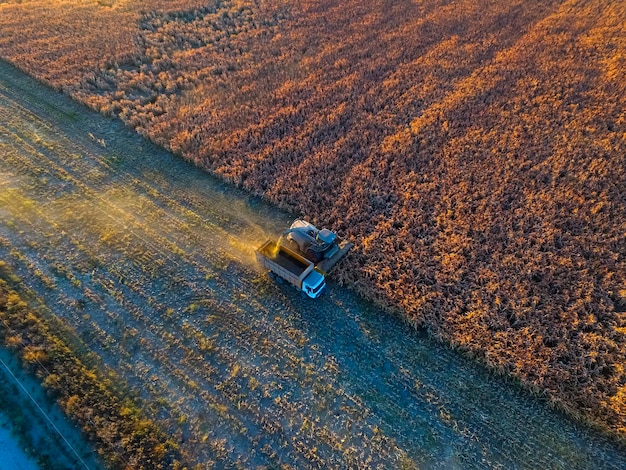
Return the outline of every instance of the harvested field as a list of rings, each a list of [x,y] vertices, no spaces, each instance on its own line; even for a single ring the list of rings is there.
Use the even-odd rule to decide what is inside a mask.
[[[293,288],[272,283],[253,263],[253,248],[289,222],[291,217],[223,184],[131,133],[116,122],[92,113],[32,81],[6,64],[0,64],[0,179],[0,258],[20,280],[17,284],[43,322],[57,317],[78,337],[75,353],[90,358],[96,369],[111,369],[141,399],[143,412],[171,437],[186,463],[223,468],[286,465],[296,468],[396,467],[443,468],[620,468],[626,464],[626,456],[613,444],[548,409],[546,405],[413,330],[331,282],[329,291],[314,303],[301,297]]]
[[[622,1],[603,0],[390,2],[382,0],[276,2],[237,0],[211,2],[79,1],[34,1],[0,3],[0,55],[105,114],[116,115],[135,130],[209,171],[318,224],[327,224],[357,242],[357,251],[339,270],[338,279],[444,340],[471,353],[505,375],[516,377],[566,411],[605,428],[623,441],[626,427],[626,192],[626,129],[626,7]],[[115,192],[98,196],[125,204],[129,194]],[[156,167],[150,177],[164,179]],[[114,225],[110,243],[118,243]],[[163,233],[172,243],[180,236]],[[67,204],[95,204],[81,199]]]

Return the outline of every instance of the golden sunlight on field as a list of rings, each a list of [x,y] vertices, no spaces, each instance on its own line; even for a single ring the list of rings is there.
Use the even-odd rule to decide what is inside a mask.
[[[607,0],[422,1],[416,2],[305,0],[300,2],[231,0],[210,3],[190,0],[129,2],[5,2],[0,7],[0,56],[105,114],[118,117],[137,132],[229,182],[353,239],[358,246],[336,276],[371,300],[401,313],[408,321],[480,358],[502,374],[515,376],[565,410],[605,426],[624,438],[626,416],[622,400],[626,355],[626,302],[620,293],[626,284],[626,206],[624,199],[626,140],[626,3]]]

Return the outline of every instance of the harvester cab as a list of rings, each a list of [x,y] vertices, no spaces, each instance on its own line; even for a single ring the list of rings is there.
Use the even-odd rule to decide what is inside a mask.
[[[301,219],[297,219],[292,224],[290,228],[283,233],[280,241],[281,245],[298,252],[308,259],[316,263],[333,257],[339,249],[337,242],[337,235],[333,232],[327,229],[320,230],[310,223]]]

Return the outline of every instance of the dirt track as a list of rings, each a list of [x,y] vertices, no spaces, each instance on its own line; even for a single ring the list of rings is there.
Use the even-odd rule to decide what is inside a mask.
[[[197,464],[213,462],[219,467],[287,464],[296,467],[397,467],[414,463],[423,468],[501,467],[506,468],[625,468],[626,456],[607,443],[453,353],[412,332],[401,323],[372,308],[331,282],[327,293],[317,301],[304,300],[292,287],[275,285],[254,265],[253,248],[288,224],[291,217],[221,183],[136,136],[118,123],[90,112],[0,62],[0,257],[11,264],[28,289],[52,312],[67,321],[106,365],[114,369],[146,400],[152,412]]]

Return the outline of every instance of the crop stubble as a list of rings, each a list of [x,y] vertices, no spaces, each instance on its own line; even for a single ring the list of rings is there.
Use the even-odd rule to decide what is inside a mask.
[[[78,108],[3,66],[4,82],[0,88],[0,144],[3,153],[2,168],[0,251],[41,304],[69,324],[106,366],[114,369],[143,398],[149,411],[195,462],[213,462],[220,466],[282,463],[296,467],[418,464],[424,466],[591,467],[600,463],[608,467],[623,464],[623,456],[533,401],[462,362],[458,356],[406,331],[404,326],[369,309],[333,285],[328,295],[313,305],[301,299],[290,288],[272,285],[251,263],[251,249],[290,219],[250,198],[227,189],[192,168],[131,135],[113,123]],[[30,98],[16,98],[20,90],[34,93]]]

